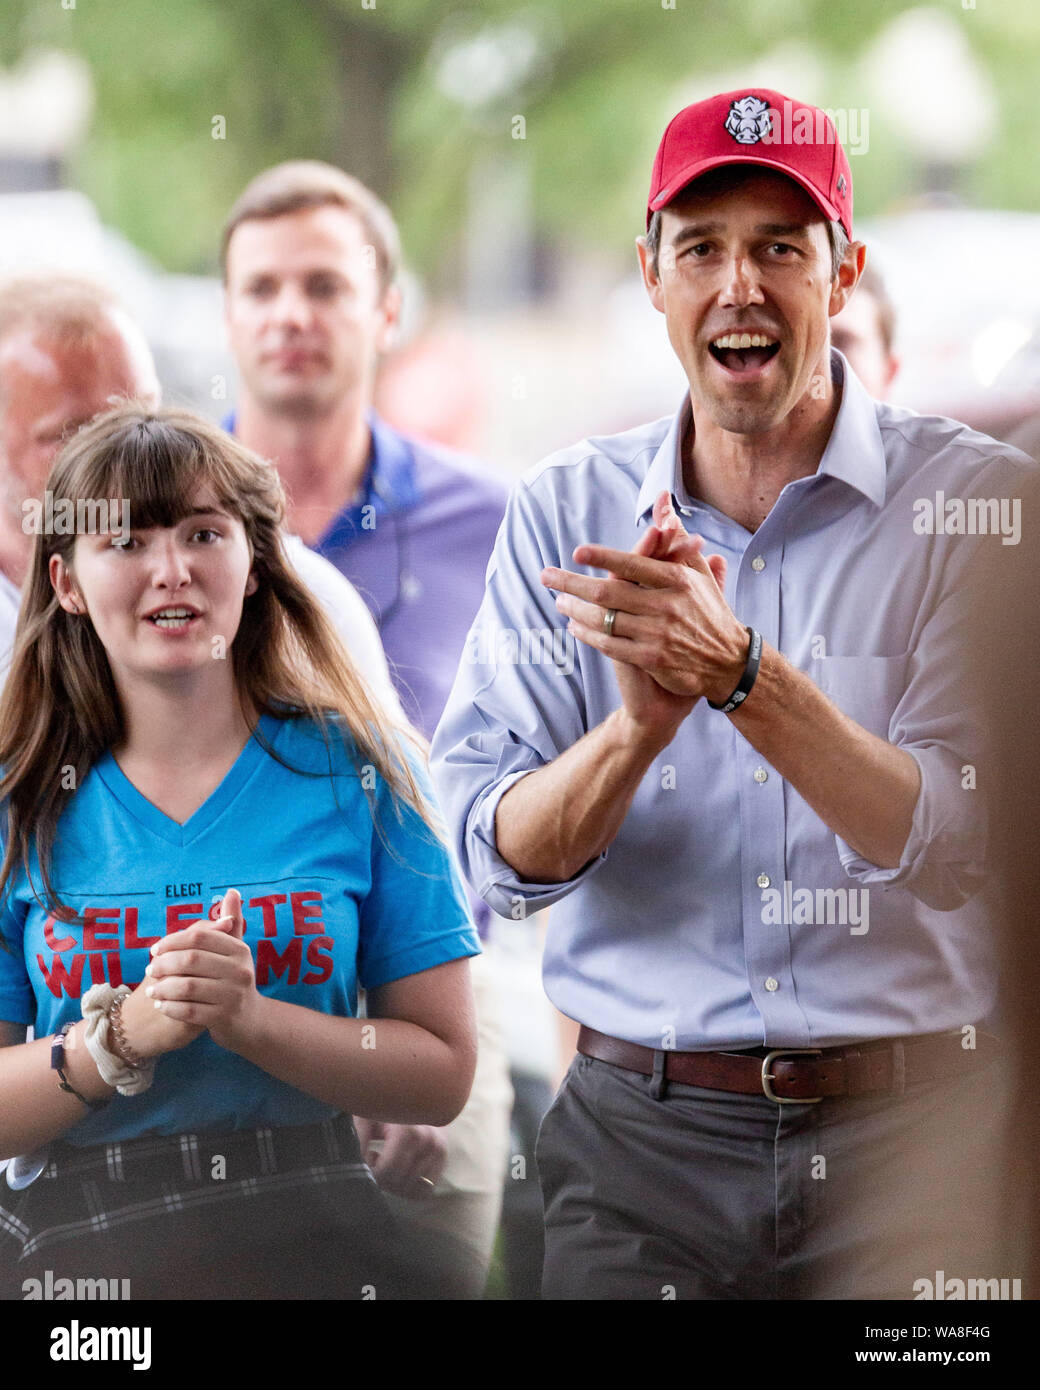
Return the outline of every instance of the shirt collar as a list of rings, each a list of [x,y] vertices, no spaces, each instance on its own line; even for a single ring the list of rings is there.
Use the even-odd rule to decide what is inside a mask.
[[[887,474],[884,447],[878,422],[876,404],[840,352],[832,347],[832,379],[842,390],[842,397],[835,423],[816,474],[832,476],[855,488],[880,508],[885,501]]]
[[[687,393],[671,422],[667,432],[650,464],[637,498],[635,513],[635,521],[637,525],[651,512],[655,501],[661,492],[668,491],[680,507],[693,505],[686,492],[682,474],[681,453],[682,441],[691,423],[690,397]]]
[[[368,462],[357,495],[342,508],[312,547],[324,555],[331,550],[354,543],[362,532],[369,529],[365,515],[367,508],[375,515],[397,514],[412,508],[421,498],[416,472],[414,451],[412,445],[388,426],[371,409],[365,413],[371,436]]]
[[[357,502],[347,504],[343,511],[350,512],[369,502],[378,512],[397,511],[414,506],[420,499],[413,448],[409,442],[386,424],[373,409],[365,413],[371,436],[370,451]],[[235,434],[236,416],[232,410],[223,419],[222,426],[228,433]]]
[[[840,352],[831,348],[832,379],[841,392],[841,401],[831,434],[817,470],[817,476],[832,476],[855,488],[876,505],[883,505],[886,493],[886,462],[875,404]],[[686,492],[682,471],[682,441],[693,421],[688,393],[672,420],[659,448],[651,461],[636,501],[635,518],[637,526],[651,512],[656,498],[664,491],[668,491],[679,508],[698,505]]]
[[[413,447],[407,440],[389,427],[373,410],[369,410],[366,417],[371,433],[370,458],[362,489],[362,496],[373,496],[377,510],[399,511],[413,506],[420,500]]]

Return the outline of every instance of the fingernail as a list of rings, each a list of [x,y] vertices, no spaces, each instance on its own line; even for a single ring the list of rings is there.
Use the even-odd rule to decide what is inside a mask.
[[[159,943],[154,943],[150,948],[150,954],[154,956],[157,952]]]
[[[151,976],[153,973],[153,963],[150,961],[145,970],[145,976]]]
[[[146,987],[145,993],[147,997],[153,997],[155,994],[155,987],[151,985]]]
[[[158,1010],[163,1010],[165,1003],[165,1001],[159,999],[153,1000],[153,1007]]]

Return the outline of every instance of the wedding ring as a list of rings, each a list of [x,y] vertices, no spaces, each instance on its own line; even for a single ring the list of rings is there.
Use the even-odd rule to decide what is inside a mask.
[[[617,610],[611,609],[605,609],[602,624],[604,633],[610,638],[613,634],[614,626],[617,614]]]

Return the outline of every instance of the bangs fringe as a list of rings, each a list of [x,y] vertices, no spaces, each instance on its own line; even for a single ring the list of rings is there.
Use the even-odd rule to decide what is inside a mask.
[[[83,470],[81,492],[85,498],[127,500],[129,516],[123,522],[123,529],[173,528],[193,513],[198,488],[207,484],[212,488],[218,505],[241,517],[240,489],[226,461],[202,440],[166,421],[146,420],[108,449],[99,450]]]

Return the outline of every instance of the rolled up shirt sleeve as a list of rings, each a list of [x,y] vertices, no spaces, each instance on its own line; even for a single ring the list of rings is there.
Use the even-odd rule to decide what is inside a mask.
[[[985,883],[987,860],[987,818],[984,795],[978,788],[978,769],[986,765],[986,721],[975,697],[977,686],[970,673],[974,611],[969,584],[971,547],[961,544],[935,556],[944,576],[935,597],[921,607],[918,627],[906,665],[908,676],[882,735],[915,758],[920,774],[920,786],[908,837],[898,866],[883,869],[863,858],[840,837],[836,837],[839,858],[847,875],[866,885],[900,885],[926,905],[942,912],[958,908],[975,895]]]
[[[471,886],[500,916],[519,918],[561,899],[598,868],[605,855],[590,862],[574,877],[562,883],[540,884],[523,881],[497,851],[494,821],[499,801],[520,778],[550,762],[585,734],[585,705],[580,652],[540,575],[546,565],[574,567],[569,554],[561,557],[555,531],[528,485],[520,483],[510,500],[488,568],[486,594],[468,635],[457,677],[431,747],[431,773],[458,860]]]
[[[901,885],[928,906],[944,912],[960,907],[977,893],[985,883],[986,833],[982,800],[967,800],[971,795],[963,784],[969,776],[946,749],[912,747],[906,749],[919,765],[921,783],[910,832],[898,866],[884,870],[859,856],[845,841],[836,836],[840,860],[848,876],[866,885]]]

